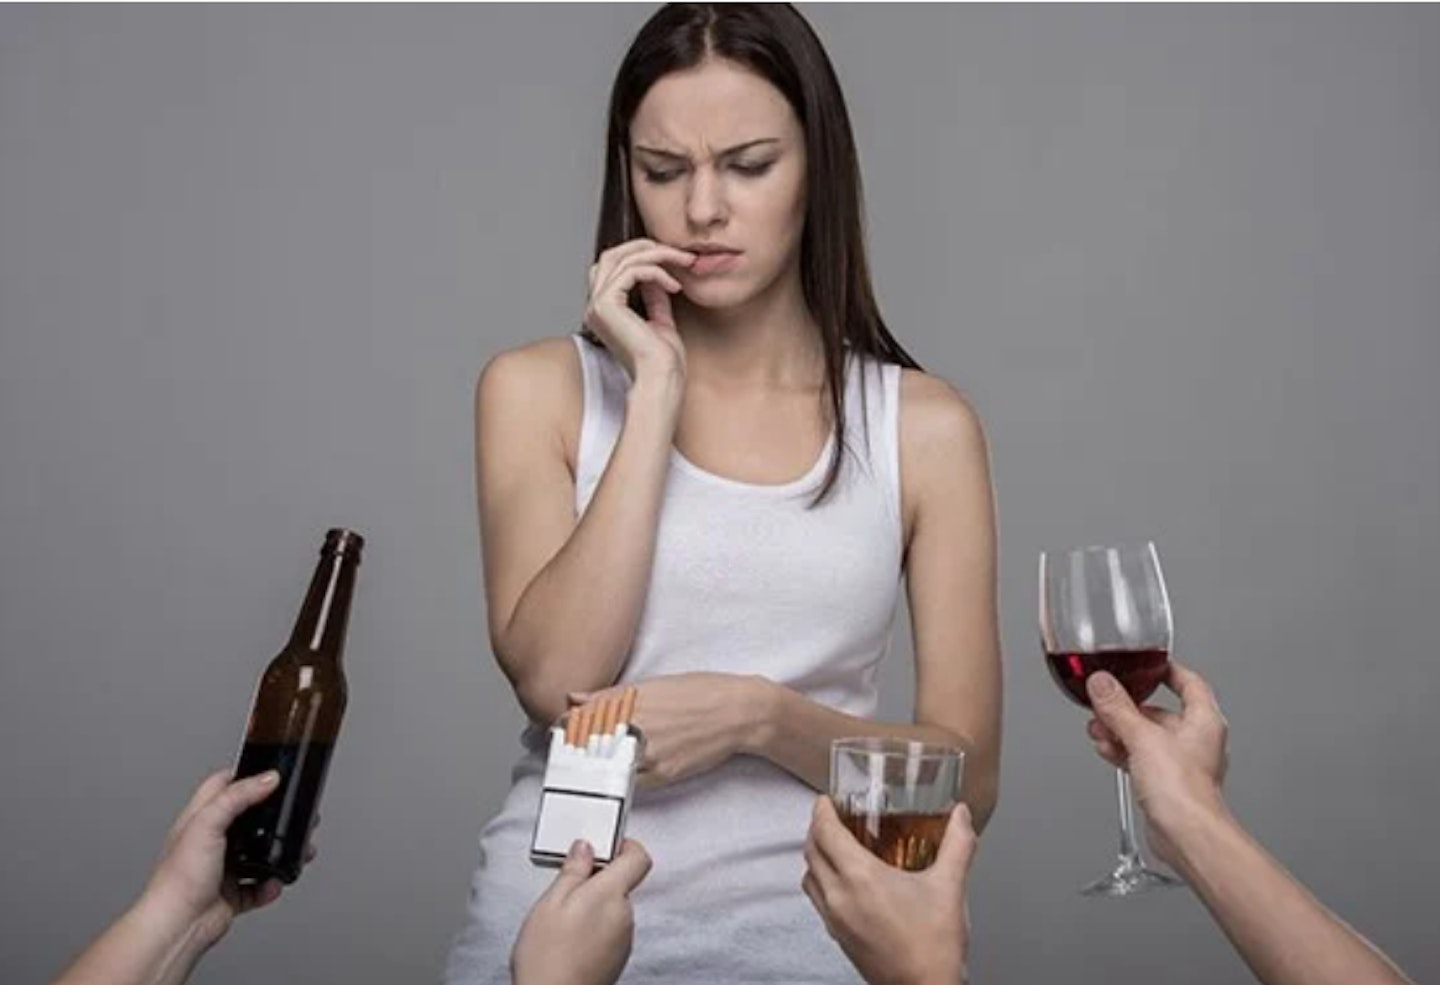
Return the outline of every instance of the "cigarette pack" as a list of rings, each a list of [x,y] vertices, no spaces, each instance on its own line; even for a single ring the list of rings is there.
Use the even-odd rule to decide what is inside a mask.
[[[567,729],[558,725],[552,728],[549,753],[530,854],[531,862],[539,866],[560,867],[575,839],[587,840],[593,848],[595,861],[602,865],[611,861],[620,850],[633,791],[636,768],[641,755],[642,738],[634,726],[620,725],[613,733],[582,738],[577,745],[567,740]]]

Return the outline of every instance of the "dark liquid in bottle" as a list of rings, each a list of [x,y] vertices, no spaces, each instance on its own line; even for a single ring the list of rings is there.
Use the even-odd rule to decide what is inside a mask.
[[[1091,703],[1084,683],[1092,673],[1103,670],[1114,676],[1137,704],[1151,696],[1166,677],[1168,665],[1168,651],[1163,649],[1143,650],[1110,650],[1092,653],[1047,653],[1047,663],[1056,682],[1072,700],[1085,707],[1090,707]]]
[[[288,884],[298,879],[303,863],[304,848],[322,790],[332,750],[331,742],[313,742],[280,744],[248,742],[243,747],[236,773],[239,778],[274,769],[280,772],[280,782],[274,792],[263,801],[242,813],[232,824],[228,833],[227,868],[240,879],[261,881],[274,877]]]
[[[880,814],[850,813],[841,811],[840,817],[851,834],[876,856],[893,866],[911,871],[927,868],[933,863],[948,822],[948,814],[894,813]]]

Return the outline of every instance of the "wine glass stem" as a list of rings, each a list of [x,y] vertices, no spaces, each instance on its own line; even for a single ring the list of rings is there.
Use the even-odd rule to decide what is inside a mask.
[[[1120,818],[1120,858],[1124,861],[1138,866],[1141,862],[1136,842],[1133,809],[1133,800],[1130,776],[1125,769],[1116,769],[1117,790]]]

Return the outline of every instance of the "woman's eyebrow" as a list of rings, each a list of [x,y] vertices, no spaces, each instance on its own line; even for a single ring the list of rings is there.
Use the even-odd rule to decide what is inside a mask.
[[[733,156],[754,147],[769,144],[776,144],[780,142],[778,138],[760,138],[740,143],[723,150],[716,154],[717,158]],[[636,144],[634,149],[638,152],[669,160],[689,162],[690,158],[685,154]]]

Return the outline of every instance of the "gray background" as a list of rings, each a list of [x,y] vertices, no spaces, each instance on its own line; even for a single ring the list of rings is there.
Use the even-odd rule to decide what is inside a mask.
[[[42,982],[131,899],[195,780],[233,755],[256,674],[284,640],[325,526],[353,523],[370,537],[347,657],[353,701],[327,793],[319,863],[277,908],[244,921],[202,970],[204,982],[433,981],[462,913],[478,828],[503,798],[521,719],[486,649],[473,499],[470,400],[476,371],[497,350],[576,325],[598,191],[604,101],[615,65],[649,8],[0,8],[0,917],[0,981]],[[1440,12],[1433,8],[897,8],[807,7],[846,84],[866,173],[878,291],[890,322],[925,365],[968,390],[989,427],[1000,506],[1007,705],[1002,800],[973,881],[976,981],[1215,982],[1244,973],[1188,892],[1133,902],[1083,902],[1071,891],[1106,865],[1115,837],[1111,778],[1041,665],[1034,625],[1034,558],[1041,545],[1155,535],[1168,569],[1181,651],[1216,684],[1234,728],[1231,798],[1240,817],[1318,892],[1423,980],[1440,976],[1434,933],[1435,617],[1440,591],[1440,113]],[[887,673],[886,712],[909,714],[908,645]]]

